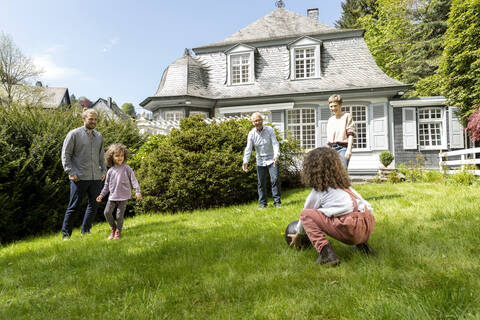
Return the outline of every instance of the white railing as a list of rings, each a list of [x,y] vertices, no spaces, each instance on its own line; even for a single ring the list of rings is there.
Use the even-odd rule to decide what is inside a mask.
[[[453,174],[458,172],[458,170],[464,170],[466,165],[476,165],[480,164],[480,157],[477,158],[476,154],[480,154],[480,148],[471,148],[469,149],[465,149],[453,151],[439,153],[439,166],[445,173],[449,174]],[[476,175],[480,175],[480,170],[469,170],[467,171]],[[449,156],[450,157],[458,158],[453,160],[449,160]]]

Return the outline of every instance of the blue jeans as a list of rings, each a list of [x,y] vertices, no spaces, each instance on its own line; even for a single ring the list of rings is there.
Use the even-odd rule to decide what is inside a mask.
[[[91,227],[95,216],[98,205],[95,198],[100,194],[102,187],[102,180],[81,180],[77,182],[70,180],[70,198],[68,207],[66,211],[62,227],[62,235],[65,237],[71,237],[73,227],[71,221],[72,216],[76,213],[79,205],[87,192],[88,198],[88,204],[85,213],[81,229],[81,234],[90,232]]]
[[[259,201],[260,205],[266,206],[267,204],[266,181],[267,183],[267,171],[269,172],[272,189],[272,197],[274,204],[281,204],[280,195],[279,169],[278,163],[275,167],[272,164],[267,166],[257,166],[258,188]]]
[[[336,150],[340,157],[345,168],[347,169],[349,164],[350,159],[347,160],[345,157],[345,152],[346,154],[347,147],[346,147],[336,144],[331,145],[332,149]]]

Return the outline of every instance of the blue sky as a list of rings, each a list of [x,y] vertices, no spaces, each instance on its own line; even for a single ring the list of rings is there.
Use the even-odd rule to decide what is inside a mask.
[[[10,35],[17,46],[44,71],[40,79],[44,84],[54,87],[67,87],[76,97],[85,96],[94,102],[99,98],[112,97],[120,106],[125,102],[131,102],[138,108],[141,101],[155,93],[164,69],[171,63],[182,56],[185,48],[192,48],[220,41],[276,9],[274,0],[246,0],[242,1],[226,0],[181,1],[159,0],[43,0],[0,0],[0,31]],[[285,9],[304,15],[309,8],[319,8],[319,21],[331,26],[341,17],[341,0],[285,0]]]

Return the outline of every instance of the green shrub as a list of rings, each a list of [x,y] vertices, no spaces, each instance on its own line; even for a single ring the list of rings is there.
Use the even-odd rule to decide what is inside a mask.
[[[396,170],[394,170],[390,172],[387,178],[387,182],[392,183],[399,183],[403,181],[399,175]]]
[[[68,177],[64,171],[61,162],[61,150],[64,139],[69,130],[83,125],[80,112],[75,110],[69,110],[65,112],[26,106],[13,106],[7,109],[0,108],[0,242],[4,243],[32,235],[60,230],[62,224],[65,210],[69,199],[69,184]],[[100,116],[97,128],[104,136],[106,145],[115,142],[121,142],[134,149],[139,147],[144,142],[132,122],[116,122],[112,120],[103,120]],[[76,224],[80,223],[82,214],[78,214]]]
[[[394,159],[394,156],[388,151],[386,150],[381,152],[379,157],[380,161],[385,168],[389,166],[387,165],[390,165]]]
[[[171,212],[200,208],[217,207],[251,201],[257,197],[257,184],[254,151],[251,158],[248,173],[243,172],[241,166],[248,133],[253,126],[248,120],[233,120],[217,123],[206,124],[200,117],[190,117],[181,120],[179,129],[173,129],[167,137],[151,136],[130,163],[134,166],[143,191],[144,199],[136,205],[141,212],[156,211],[167,211]],[[298,144],[293,141],[285,141],[281,143],[280,174],[284,175],[290,164],[295,162],[293,158],[299,151]]]

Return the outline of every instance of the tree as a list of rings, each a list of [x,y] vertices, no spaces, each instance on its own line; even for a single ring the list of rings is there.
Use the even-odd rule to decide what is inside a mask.
[[[445,36],[444,51],[440,61],[439,72],[442,78],[442,82],[444,94],[449,100],[449,103],[458,107],[460,118],[465,125],[470,115],[476,111],[475,106],[480,103],[480,0],[453,0],[447,24],[448,28]]]
[[[5,92],[6,100],[6,105],[9,107],[16,98],[20,98],[20,95],[25,94],[25,90],[21,90],[27,85],[27,80],[37,76],[41,73],[35,66],[30,58],[26,57],[14,43],[10,36],[0,32],[0,88]]]
[[[417,2],[416,8],[412,10],[413,22],[413,32],[409,39],[412,44],[412,48],[407,54],[405,62],[405,69],[401,80],[404,82],[414,84],[416,88],[410,94],[410,96],[425,95],[442,95],[441,87],[438,85],[440,81],[439,77],[436,73],[443,50],[444,35],[447,29],[447,20],[451,5],[451,0],[422,0]]]
[[[75,95],[72,93],[70,96],[70,100],[72,105],[78,101]]]
[[[375,0],[347,0],[341,4],[343,10],[342,14],[341,19],[336,21],[335,25],[337,28],[348,29],[357,28],[361,28],[362,26],[358,20],[362,17],[366,15],[371,15],[375,19],[377,19],[376,9],[377,7]]]
[[[476,105],[474,108],[476,111],[469,117],[468,124],[466,128],[468,134],[473,141],[480,141],[480,105]]]
[[[123,112],[131,117],[134,117],[136,114],[135,109],[132,103],[124,103],[121,107],[121,108]]]

